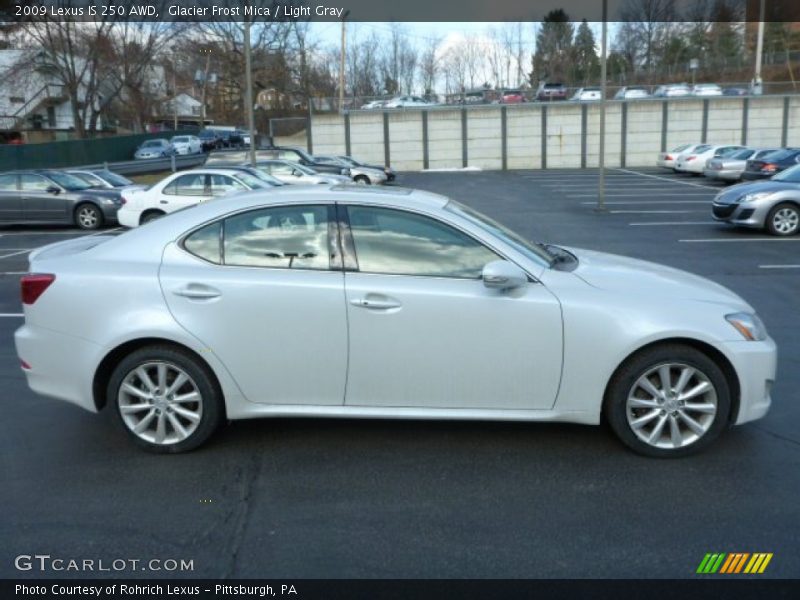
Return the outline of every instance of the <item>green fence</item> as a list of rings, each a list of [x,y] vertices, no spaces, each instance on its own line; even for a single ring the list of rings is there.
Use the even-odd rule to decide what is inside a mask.
[[[145,140],[157,138],[169,138],[175,135],[193,135],[198,132],[194,130],[181,130],[177,133],[167,132],[65,141],[38,144],[18,145],[0,145],[0,171],[20,169],[59,168],[133,160],[134,151]]]

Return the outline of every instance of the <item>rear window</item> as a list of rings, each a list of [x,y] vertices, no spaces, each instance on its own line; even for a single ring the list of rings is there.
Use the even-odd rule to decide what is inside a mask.
[[[712,147],[709,145],[700,145],[693,150],[693,153],[702,153],[710,149]]]
[[[742,160],[750,158],[753,155],[754,151],[750,149],[743,149],[745,150],[740,150],[733,153],[733,154],[728,157],[732,159]]]
[[[182,137],[176,137],[172,138],[172,142],[175,143],[186,143],[190,140],[189,139],[188,137]]]
[[[782,150],[778,150],[765,156],[762,158],[767,158],[772,161],[778,161],[790,158],[794,156],[799,151],[795,150],[784,149]]]

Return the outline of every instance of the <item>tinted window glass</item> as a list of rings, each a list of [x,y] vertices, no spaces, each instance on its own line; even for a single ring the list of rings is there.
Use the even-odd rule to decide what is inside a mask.
[[[53,186],[53,184],[48,180],[38,175],[26,174],[22,174],[20,177],[20,181],[21,189],[25,191],[46,191],[48,187]]]
[[[348,209],[359,268],[361,272],[480,279],[484,265],[498,259],[497,255],[468,236],[436,220],[416,214],[390,209],[352,206]]]
[[[207,226],[195,232],[185,239],[184,246],[186,250],[195,255],[208,261],[218,264],[221,262],[220,257],[220,233],[221,223],[217,222]]]
[[[246,190],[246,187],[232,178],[228,176],[217,174],[213,174],[210,176],[211,184],[211,193],[215,196],[219,196],[238,191]]]
[[[5,191],[15,191],[17,188],[16,175],[2,175],[0,178],[0,190]]]
[[[328,206],[291,206],[265,209],[249,212],[231,217],[224,221],[224,261],[226,265],[325,270],[329,269]]]
[[[189,174],[179,177],[166,186],[163,191],[164,194],[172,195],[193,196],[205,196],[209,195],[205,187],[205,174]]]

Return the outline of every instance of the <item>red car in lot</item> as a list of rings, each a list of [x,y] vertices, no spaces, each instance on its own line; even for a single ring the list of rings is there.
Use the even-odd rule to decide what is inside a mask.
[[[502,104],[513,104],[522,103],[526,102],[526,98],[521,90],[516,89],[514,90],[504,90],[501,97],[500,102]]]

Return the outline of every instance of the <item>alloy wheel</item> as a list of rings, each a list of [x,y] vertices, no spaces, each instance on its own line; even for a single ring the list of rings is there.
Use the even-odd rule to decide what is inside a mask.
[[[775,230],[782,235],[790,235],[797,231],[800,220],[800,213],[795,209],[788,207],[777,210],[772,218],[772,223]]]
[[[683,363],[670,362],[651,367],[638,378],[629,391],[626,404],[626,413],[628,425],[637,438],[652,447],[664,449],[673,449],[685,447],[699,440],[713,426],[718,410],[717,393],[709,377],[697,368]]]
[[[184,370],[173,363],[161,361],[144,362],[130,371],[123,379],[119,389],[117,400],[120,414],[125,425],[139,438],[150,443],[162,445],[176,444],[185,440],[192,435],[200,423],[203,415],[203,399],[196,383]]]
[[[85,229],[93,229],[98,226],[99,218],[97,211],[98,210],[91,206],[83,206],[78,212],[78,220],[81,227]]]

